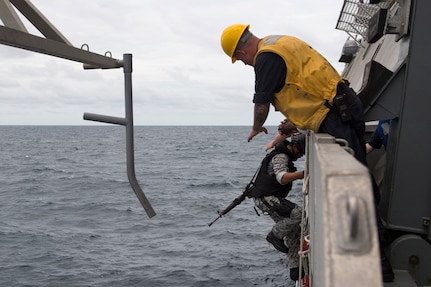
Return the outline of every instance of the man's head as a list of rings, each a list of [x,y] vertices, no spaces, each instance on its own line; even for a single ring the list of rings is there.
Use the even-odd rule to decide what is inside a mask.
[[[297,158],[299,158],[305,154],[305,146],[306,138],[305,134],[299,133],[300,134],[293,135],[291,138],[291,145],[293,146],[293,150]]]
[[[299,133],[292,136],[290,141],[286,139],[286,140],[283,141],[276,144],[275,149],[286,153],[286,149],[290,152],[289,156],[290,160],[295,161],[299,158],[301,158],[305,153],[305,145],[306,137],[303,133]]]
[[[249,30],[250,25],[242,24],[233,24],[224,29],[221,36],[221,44],[222,48],[226,54],[230,57],[233,63],[237,60],[241,60],[244,64],[253,66],[254,58],[256,54],[257,50],[257,44],[259,39],[252,34]]]

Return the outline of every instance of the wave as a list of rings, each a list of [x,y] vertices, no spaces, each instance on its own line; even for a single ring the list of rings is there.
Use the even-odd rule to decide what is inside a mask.
[[[198,189],[198,188],[207,190],[223,188],[227,187],[230,188],[240,188],[240,186],[230,181],[216,181],[218,182],[214,182],[194,183],[190,183],[189,182],[188,187],[194,189]]]
[[[273,224],[270,218],[255,215],[252,200],[246,200],[210,227],[207,225],[218,216],[217,211],[225,207],[242,192],[254,173],[263,156],[262,148],[266,139],[258,138],[249,144],[244,143],[250,127],[160,127],[154,128],[136,127],[136,168],[137,178],[157,215],[150,219],[136,197],[127,179],[122,128],[95,127],[28,127],[0,128],[3,136],[0,140],[3,178],[0,207],[0,253],[11,259],[0,262],[0,286],[153,286],[192,286],[289,286],[284,258],[266,242],[265,237]]]

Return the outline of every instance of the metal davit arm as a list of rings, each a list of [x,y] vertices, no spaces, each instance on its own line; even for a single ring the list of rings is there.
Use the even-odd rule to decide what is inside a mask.
[[[150,218],[156,215],[151,205],[145,196],[135,176],[134,159],[134,149],[132,87],[131,72],[132,74],[132,54],[123,54],[123,61],[118,60],[111,57],[90,52],[89,50],[79,49],[73,46],[48,20],[29,0],[0,0],[0,19],[6,26],[0,25],[0,44],[6,45],[27,50],[83,63],[85,69],[110,69],[123,67],[125,76],[125,95],[126,117],[122,118],[94,114],[84,113],[84,119],[126,126],[127,171],[129,181],[133,189],[141,204]],[[14,9],[13,6],[19,10],[23,16],[37,28],[45,37],[45,38],[29,34],[23,23]]]
[[[156,215],[156,214],[150,203],[143,192],[136,178],[135,172],[134,155],[134,136],[133,113],[132,83],[132,54],[123,54],[123,65],[125,85],[125,118],[119,118],[110,116],[87,113],[84,113],[84,119],[89,120],[114,124],[123,125],[126,127],[126,141],[127,163],[127,172],[129,181],[133,189],[141,204],[150,218]]]

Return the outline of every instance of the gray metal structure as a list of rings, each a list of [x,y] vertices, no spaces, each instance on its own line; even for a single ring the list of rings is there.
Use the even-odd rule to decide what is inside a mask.
[[[360,0],[345,0],[345,3],[357,3],[357,10],[372,8],[376,11],[367,22],[368,30],[362,33],[365,37],[358,39],[358,49],[352,57],[343,57],[347,60],[343,75],[349,81],[365,104],[367,121],[391,119],[386,155],[385,171],[381,191],[380,212],[393,239],[389,249],[389,255],[393,268],[410,276],[417,286],[431,286],[431,230],[430,226],[431,210],[431,149],[428,145],[431,141],[431,132],[428,126],[431,122],[431,97],[427,84],[431,77],[431,43],[429,35],[431,4],[430,0],[388,0],[375,4],[367,4]]]
[[[44,16],[29,0],[0,0],[0,18],[5,26],[0,26],[0,43],[6,45],[70,60],[83,63],[84,69],[102,69],[123,68],[124,73],[125,93],[125,117],[123,118],[86,113],[84,113],[84,119],[89,120],[114,124],[126,126],[126,148],[127,172],[129,181],[133,189],[141,204],[150,218],[156,215],[156,214],[137,181],[135,173],[134,152],[133,98],[132,97],[132,54],[123,54],[123,60],[119,60],[108,56],[109,52],[104,55],[100,55],[83,49],[85,45],[80,49],[73,46]],[[26,28],[16,12],[15,8],[35,26],[45,38],[29,34]]]
[[[309,252],[303,256],[301,262],[308,262],[310,286],[323,287],[342,287],[346,286],[355,287],[370,286],[377,287],[382,286],[382,278],[380,270],[380,259],[372,191],[369,173],[367,169],[352,156],[346,142],[342,142],[344,147],[340,146],[335,138],[326,134],[316,134],[311,132],[307,139],[306,162],[306,168],[308,176],[304,183],[304,201],[306,205],[303,221],[305,223],[304,234],[309,234]]]

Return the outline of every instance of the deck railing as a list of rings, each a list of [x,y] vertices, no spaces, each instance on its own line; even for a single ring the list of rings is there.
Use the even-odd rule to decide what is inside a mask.
[[[301,264],[306,265],[310,286],[328,287],[363,286],[382,286],[379,249],[371,183],[368,169],[356,160],[350,153],[350,149],[341,146],[334,137],[324,134],[316,134],[311,132],[307,138],[306,167],[306,179],[304,183],[304,209],[303,236],[309,244],[308,251],[303,251]]]

